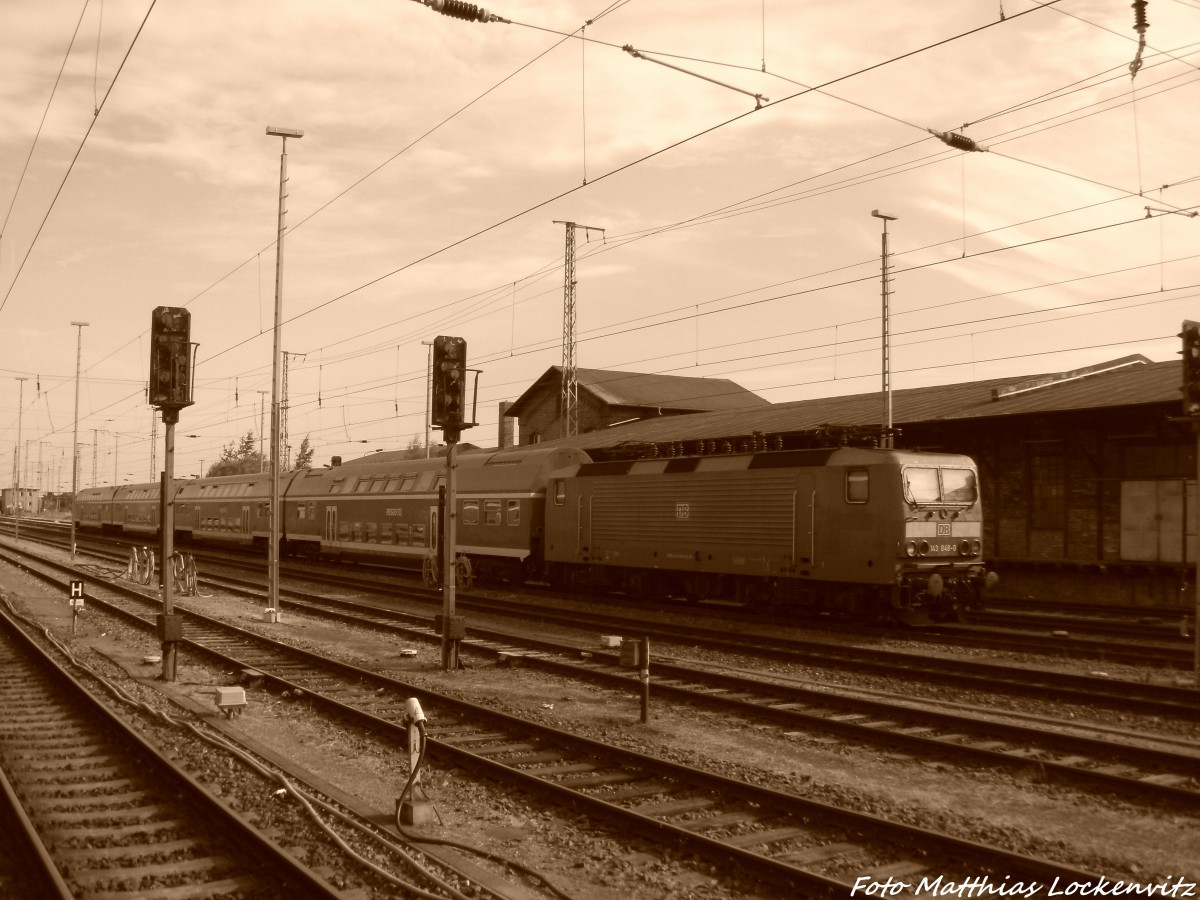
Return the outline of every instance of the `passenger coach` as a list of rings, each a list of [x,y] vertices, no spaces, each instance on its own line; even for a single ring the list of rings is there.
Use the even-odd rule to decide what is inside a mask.
[[[438,550],[440,492],[445,486],[446,459],[404,459],[398,454],[375,454],[332,468],[297,472],[286,495],[284,531],[289,552],[366,557],[419,564]],[[546,487],[550,472],[588,459],[580,450],[556,449],[459,453],[457,465],[457,552],[470,558],[475,576],[488,581],[523,581],[531,574],[540,574]]]

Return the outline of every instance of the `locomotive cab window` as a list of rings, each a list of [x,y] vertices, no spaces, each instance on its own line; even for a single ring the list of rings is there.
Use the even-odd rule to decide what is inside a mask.
[[[869,474],[867,469],[846,469],[845,499],[847,503],[860,504],[868,502],[869,496]]]
[[[510,526],[520,526],[520,500],[509,500],[507,503],[507,524]]]
[[[969,506],[975,503],[978,497],[975,473],[968,469],[946,468],[908,467],[904,471],[904,487],[906,500],[913,505],[946,505]]]
[[[479,501],[475,500],[465,500],[463,503],[463,519],[464,525],[475,525],[479,524]]]
[[[958,503],[973,504],[978,497],[975,473],[968,469],[959,469],[941,468],[941,474],[943,497],[946,503]]]

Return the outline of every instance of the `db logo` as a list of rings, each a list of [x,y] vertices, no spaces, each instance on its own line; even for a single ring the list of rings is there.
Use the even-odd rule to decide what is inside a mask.
[[[686,519],[690,518],[690,504],[686,503],[677,503],[675,507],[675,517],[678,519]]]
[[[951,535],[951,525],[948,523],[937,523],[936,528],[936,534],[939,536],[947,536]]]

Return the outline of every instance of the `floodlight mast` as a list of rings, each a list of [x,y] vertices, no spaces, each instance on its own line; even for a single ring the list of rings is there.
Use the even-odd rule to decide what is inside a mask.
[[[280,165],[275,298],[273,333],[271,404],[271,465],[269,511],[270,523],[268,557],[268,607],[277,619],[279,610],[279,547],[281,539],[281,507],[279,494],[280,434],[280,370],[284,243],[287,190],[287,138],[303,138],[303,130],[267,126],[266,135],[280,137],[282,141]]]

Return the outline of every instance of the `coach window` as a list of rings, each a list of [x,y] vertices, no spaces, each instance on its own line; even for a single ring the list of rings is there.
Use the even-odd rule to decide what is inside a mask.
[[[380,526],[380,537],[379,542],[382,544],[391,544],[393,540],[393,527],[391,523],[382,523]]]
[[[352,534],[352,540],[355,542],[362,542],[363,538],[363,527],[361,522],[355,522],[351,524]]]
[[[485,524],[490,525],[501,525],[501,502],[498,500],[485,501]]]
[[[365,538],[367,543],[378,543],[377,524],[373,522],[365,524]]]
[[[392,476],[387,479],[385,490],[386,493],[395,493],[399,488],[400,482],[401,480],[399,476]]]
[[[417,476],[417,482],[415,490],[421,492],[428,491],[434,488],[434,484],[438,476],[436,470],[424,471]]]
[[[403,477],[399,490],[403,492],[408,492],[413,490],[416,482],[416,476],[412,475],[407,475]]]
[[[510,526],[520,526],[520,500],[509,500],[507,504],[507,524]]]
[[[556,506],[562,506],[565,502],[565,482],[562,480],[556,480],[554,483],[554,502]]]
[[[370,490],[372,482],[370,478],[368,477],[360,480],[356,486],[355,493],[366,493]]]
[[[409,542],[409,524],[396,523],[395,528],[395,543],[398,545],[407,545]]]
[[[410,537],[411,545],[415,547],[424,547],[426,543],[425,525],[421,524],[412,524],[410,532]]]
[[[475,500],[465,500],[463,503],[463,519],[464,525],[477,525],[479,522],[479,501]]]
[[[847,469],[846,474],[845,498],[847,503],[858,504],[869,502],[869,475],[867,469]]]

